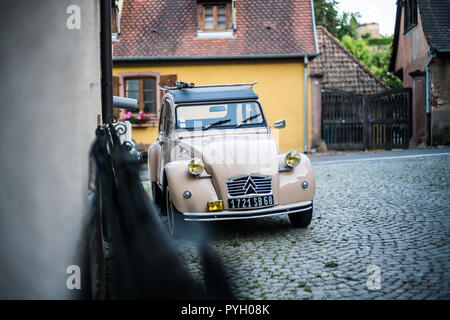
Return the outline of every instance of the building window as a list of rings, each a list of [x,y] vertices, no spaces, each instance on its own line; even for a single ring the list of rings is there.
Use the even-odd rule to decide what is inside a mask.
[[[157,90],[156,85],[157,83],[156,78],[142,78],[138,79],[134,78],[127,78],[125,81],[125,91],[126,97],[136,99],[138,103],[140,111],[147,113],[155,117],[157,116]]]
[[[230,4],[224,3],[222,4],[204,4],[199,6],[199,12],[200,10],[199,19],[199,25],[201,30],[206,31],[225,31],[231,28],[231,9]]]
[[[406,0],[405,3],[404,25],[404,32],[408,31],[412,28],[417,25],[418,16],[417,4],[417,0]]]
[[[225,12],[226,7],[223,5],[218,5],[214,6],[203,6],[203,29],[206,31],[219,31],[226,30],[226,10]]]

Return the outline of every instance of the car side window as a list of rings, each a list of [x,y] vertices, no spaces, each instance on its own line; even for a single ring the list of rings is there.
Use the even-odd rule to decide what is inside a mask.
[[[164,131],[164,117],[166,101],[164,101],[161,108],[159,123],[158,134]]]
[[[169,137],[170,136],[172,135],[173,127],[173,120],[172,109],[168,101],[165,101],[164,106],[164,129],[165,135]]]

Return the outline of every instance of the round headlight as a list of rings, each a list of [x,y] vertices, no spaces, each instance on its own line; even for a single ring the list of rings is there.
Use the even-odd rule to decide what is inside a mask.
[[[292,168],[298,166],[301,160],[301,156],[298,152],[291,150],[291,151],[287,153],[285,159],[286,165]]]
[[[204,164],[198,159],[192,159],[188,165],[188,169],[191,174],[195,175],[199,175],[203,172],[204,168]]]

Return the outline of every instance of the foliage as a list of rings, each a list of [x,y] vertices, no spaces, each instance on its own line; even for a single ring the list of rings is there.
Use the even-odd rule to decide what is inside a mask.
[[[341,39],[347,35],[353,37],[353,38],[357,38],[357,33],[356,28],[358,24],[358,20],[356,19],[360,18],[360,14],[358,12],[356,13],[350,13],[344,12],[342,16],[338,20],[339,23],[336,38]]]
[[[362,36],[362,39],[358,40],[356,29],[360,15],[358,12],[352,13],[345,12],[339,17],[337,7],[339,0],[314,0],[314,5],[316,25],[325,26],[330,33],[334,36],[359,60],[380,79],[392,88],[401,88],[402,84],[401,80],[391,73],[387,71],[390,59],[390,45],[392,42],[392,37],[382,38],[378,39],[370,38],[369,34]]]
[[[369,46],[389,45],[393,42],[393,36],[389,36],[391,37],[377,38],[367,38]]]
[[[314,0],[314,9],[316,25],[325,26],[329,32],[339,39],[346,35],[356,38],[357,37],[356,28],[360,14],[358,13],[352,13],[344,12],[341,17],[338,15],[337,6],[340,2],[336,0]]]
[[[339,1],[333,0],[314,0],[314,9],[316,25],[320,25],[326,27],[328,31],[335,35],[337,31],[337,27],[338,23],[337,19],[338,13],[336,7]]]
[[[387,71],[390,59],[390,46],[384,46],[378,50],[373,50],[369,44],[370,39],[363,39],[357,40],[347,35],[342,38],[341,43],[359,60],[371,71],[386,84],[392,88],[401,88],[402,84],[401,80],[393,74]]]
[[[141,111],[136,115],[132,114],[129,110],[129,112],[125,113],[122,118],[124,120],[126,120],[133,124],[148,124],[151,119],[151,118],[148,112],[145,113]]]

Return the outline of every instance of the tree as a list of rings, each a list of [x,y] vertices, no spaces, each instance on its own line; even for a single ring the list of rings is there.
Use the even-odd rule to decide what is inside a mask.
[[[329,32],[335,37],[359,60],[380,79],[392,88],[402,88],[402,81],[393,74],[387,71],[390,57],[390,47],[392,42],[389,38],[375,39],[370,38],[370,35],[358,40],[356,29],[360,15],[358,12],[345,12],[339,17],[337,7],[340,1],[336,0],[314,0],[314,8],[316,24],[326,27]],[[373,46],[376,46],[381,49],[375,50]]]
[[[402,81],[392,73],[388,72],[388,67],[390,58],[391,46],[389,45],[383,47],[377,51],[373,50],[369,45],[369,39],[364,39],[357,40],[347,35],[342,38],[341,42],[352,54],[382,81],[392,88],[402,88]]]
[[[337,20],[338,12],[336,8],[338,4],[338,0],[314,0],[314,9],[316,25],[325,26],[331,34],[335,35],[337,34],[338,18]]]
[[[343,36],[348,35],[355,38],[357,37],[356,28],[358,24],[358,18],[360,18],[359,12],[353,13],[344,12],[341,17],[338,14],[337,6],[340,2],[336,0],[314,0],[314,9],[316,25],[325,26],[330,33],[338,39],[342,39]]]
[[[359,12],[353,13],[343,12],[342,17],[338,17],[338,19],[337,34],[335,35],[338,39],[342,39],[343,37],[347,35],[351,37],[356,39],[358,35],[357,34],[356,28],[358,24],[358,18],[360,18],[361,17]]]

